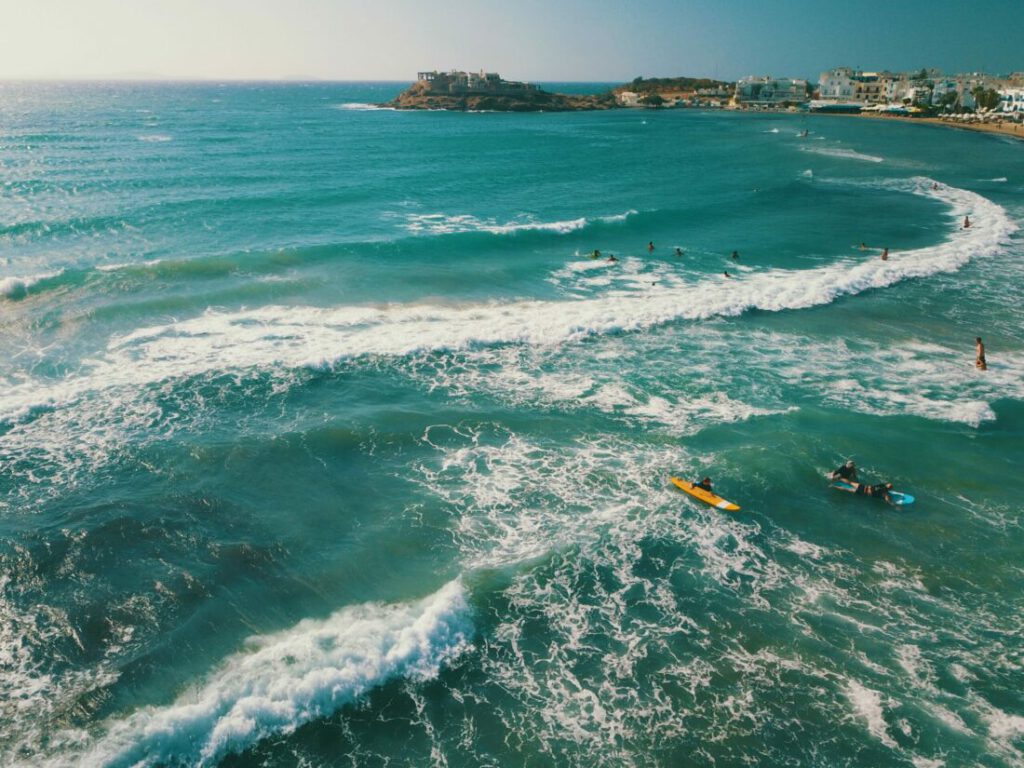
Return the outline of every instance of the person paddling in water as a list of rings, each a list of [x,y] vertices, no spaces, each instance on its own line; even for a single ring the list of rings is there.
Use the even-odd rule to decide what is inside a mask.
[[[675,256],[680,257],[682,257],[684,254],[683,250],[679,247],[675,247]]]
[[[728,271],[724,271],[724,273],[723,273],[725,278],[730,278],[732,277],[730,273]]]
[[[855,484],[857,483],[857,470],[853,460],[849,460],[833,471],[830,476],[831,480],[843,480]]]
[[[701,489],[710,493],[713,492],[712,481],[710,477],[706,477],[698,483],[691,482],[691,488],[697,489]]]
[[[965,215],[965,217],[963,227],[965,229],[970,228],[971,224],[970,219],[969,221],[969,216]]]
[[[653,241],[649,241],[647,248],[648,252],[652,252],[655,248]]]
[[[888,260],[889,253],[889,249],[887,247],[883,249],[881,256],[882,261],[883,260]]]
[[[737,261],[739,260],[739,256],[738,251],[734,250],[731,255],[732,260]]]
[[[882,499],[888,503],[892,504],[893,500],[890,493],[894,485],[890,482],[886,482],[873,485],[862,485],[858,487],[858,493],[862,493],[869,496]]]
[[[981,337],[976,337],[976,360],[975,364],[977,369],[982,370],[987,370],[987,363],[985,353],[985,348]]]

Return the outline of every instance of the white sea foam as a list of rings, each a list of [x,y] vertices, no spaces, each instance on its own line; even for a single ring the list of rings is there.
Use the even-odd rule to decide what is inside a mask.
[[[826,156],[845,159],[849,159],[867,162],[878,163],[884,162],[884,158],[872,155],[865,154],[851,149],[835,147],[802,147],[800,151]]]
[[[932,684],[931,663],[917,649],[922,639],[940,648],[959,647],[974,666],[986,664],[969,638],[992,620],[976,611],[973,595],[949,604],[926,596],[913,567],[885,562],[878,565],[796,539],[785,530],[755,524],[748,515],[728,516],[692,503],[665,483],[665,475],[710,464],[728,472],[727,457],[690,456],[675,446],[666,449],[626,438],[585,437],[557,445],[482,423],[429,428],[424,439],[438,454],[414,468],[453,517],[452,531],[468,565],[515,574],[503,594],[503,608],[479,658],[485,683],[458,695],[484,697],[497,709],[509,739],[530,745],[556,762],[587,762],[596,765],[630,764],[691,733],[698,722],[704,740],[723,741],[762,733],[767,724],[799,727],[789,694],[799,690],[799,710],[828,723],[846,717],[864,727],[864,736],[924,765],[937,757],[898,747],[897,738],[917,743],[915,720],[897,716],[906,705],[932,714],[959,734],[973,735],[951,707],[958,701]],[[808,644],[766,645],[759,629],[746,638],[740,621],[722,633],[719,618],[699,609],[704,594],[720,605],[723,592],[738,601],[737,614],[758,620],[761,611],[803,628]],[[1015,732],[1013,722],[987,709],[1003,755]],[[969,626],[959,629],[936,625],[936,612],[964,617]],[[836,617],[862,628],[834,643]],[[848,677],[850,664],[866,669],[881,682],[869,684]],[[820,641],[829,649],[821,658],[809,650]],[[661,542],[672,542],[668,558]]]
[[[615,214],[599,217],[598,220],[603,222],[610,223],[625,221],[631,216],[635,215],[639,212],[635,209],[631,209],[621,214]]]
[[[431,214],[409,214],[406,219],[406,230],[416,234],[428,234],[435,235],[468,232],[487,232],[499,235],[505,235],[529,231],[545,231],[561,234],[565,234],[585,228],[592,221],[585,217],[551,222],[540,222],[528,217],[507,222],[499,222],[493,219],[482,218],[471,214],[450,215],[441,213]],[[594,221],[613,223],[624,221],[630,216],[636,214],[636,210],[630,210],[623,213],[597,217]]]
[[[169,142],[173,140],[172,136],[165,134],[145,134],[137,136],[138,140],[143,142],[160,143]]]
[[[78,633],[64,611],[47,604],[34,604],[19,608],[13,594],[30,590],[41,591],[42,579],[34,578],[32,563],[20,563],[18,581],[8,572],[0,572],[0,718],[4,723],[4,732],[0,737],[0,763],[11,765],[18,747],[23,745],[29,752],[47,733],[49,724],[67,703],[82,698],[115,682],[120,674],[104,664],[88,669],[60,664],[52,658],[53,649],[64,644],[81,645]],[[28,558],[23,550],[15,553],[15,557]]]
[[[153,266],[161,263],[162,259],[157,258],[137,262],[106,264],[100,264],[95,267],[97,271],[104,272],[116,272],[121,270],[142,267]]]
[[[304,723],[329,715],[390,679],[405,677],[420,680],[436,676],[440,667],[469,648],[471,629],[465,591],[458,579],[420,602],[395,605],[369,604],[345,608],[323,620],[306,619],[288,630],[248,639],[245,650],[226,658],[198,690],[188,692],[170,706],[142,708],[125,719],[108,722],[104,734],[85,749],[79,765],[153,766],[182,761],[194,765],[213,765],[229,753],[240,751],[269,736],[288,733]],[[66,764],[63,757],[53,763]]]
[[[433,235],[469,232],[489,232],[493,234],[510,234],[518,231],[543,230],[564,234],[584,227],[587,223],[585,218],[543,223],[525,221],[517,222],[499,223],[492,219],[484,219],[468,214],[456,215],[434,214],[412,214],[407,217],[406,230],[416,234],[429,234]]]
[[[857,716],[865,720],[870,734],[886,746],[896,749],[897,745],[888,732],[884,714],[883,701],[880,693],[864,686],[855,680],[849,679],[846,686],[846,694]]]
[[[385,106],[377,104],[352,102],[334,105],[334,108],[342,110],[361,111],[395,111],[394,107]]]
[[[212,373],[317,367],[366,356],[404,356],[419,352],[477,349],[488,345],[523,344],[546,350],[593,335],[650,328],[672,321],[736,315],[754,309],[776,311],[806,308],[830,303],[839,297],[957,269],[972,258],[996,255],[1015,226],[1002,208],[974,193],[947,187],[933,190],[929,179],[888,183],[885,187],[936,198],[949,204],[953,222],[969,212],[975,224],[968,230],[954,230],[947,243],[892,255],[889,260],[849,260],[809,270],[768,270],[733,281],[716,281],[715,290],[700,290],[671,275],[659,276],[652,287],[650,276],[625,268],[624,287],[603,295],[572,301],[515,301],[458,305],[412,304],[326,308],[269,306],[234,312],[211,310],[191,319],[146,327],[110,339],[107,348],[83,363],[78,371],[61,381],[11,380],[0,391],[0,418],[14,419],[31,408],[73,403],[89,392],[120,387],[137,388],[171,379]],[[930,412],[932,400],[919,392],[893,389],[892,383],[881,387],[889,407],[908,407],[930,418],[947,418],[955,407],[957,420],[975,424],[993,415],[983,399],[963,396]],[[992,365],[980,392],[998,382],[1012,386],[1017,370],[1015,362],[1002,371]],[[877,396],[854,378],[867,404]],[[911,350],[902,363],[920,367],[919,355]],[[963,382],[976,373],[965,368],[954,375]],[[945,369],[935,365],[936,377],[947,377]]]

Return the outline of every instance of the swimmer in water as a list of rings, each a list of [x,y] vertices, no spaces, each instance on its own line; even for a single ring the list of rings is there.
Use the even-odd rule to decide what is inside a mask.
[[[882,260],[888,260],[888,249],[887,247],[883,249],[883,251],[881,257]]]
[[[976,368],[980,370],[987,370],[987,363],[985,353],[985,348],[981,337],[976,337]]]

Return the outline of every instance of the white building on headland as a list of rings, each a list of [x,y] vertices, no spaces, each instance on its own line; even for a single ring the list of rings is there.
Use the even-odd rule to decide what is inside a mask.
[[[806,103],[808,99],[807,92],[807,82],[801,79],[764,77],[751,76],[740,79],[736,84],[734,96],[735,101],[738,105],[753,106],[778,106],[788,104],[796,105]]]
[[[469,72],[453,70],[446,73],[435,71],[417,73],[417,80],[428,84],[431,91],[438,93],[454,94],[487,93],[494,94],[519,93],[538,90],[537,86],[528,83],[502,80],[498,73],[488,72]]]

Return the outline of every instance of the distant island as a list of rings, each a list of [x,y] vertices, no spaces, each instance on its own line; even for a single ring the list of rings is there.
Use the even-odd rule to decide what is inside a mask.
[[[544,91],[534,84],[503,80],[497,73],[452,71],[447,73],[435,72],[418,72],[417,81],[392,101],[382,106],[403,110],[502,111],[512,112],[561,111],[584,111],[610,109],[620,106],[612,93],[588,95],[570,95]]]

